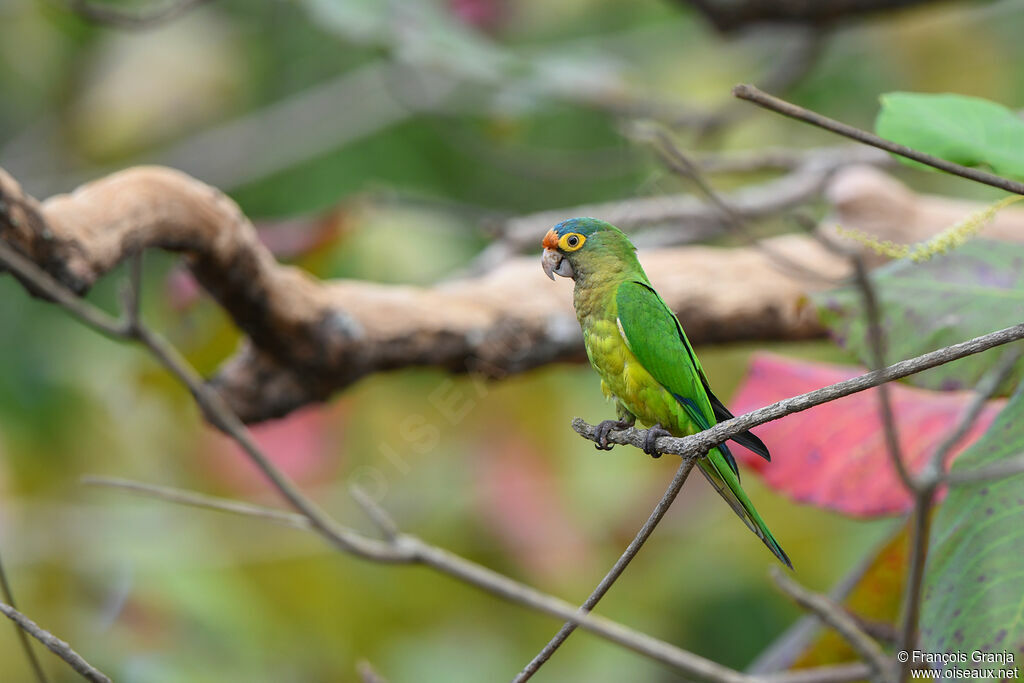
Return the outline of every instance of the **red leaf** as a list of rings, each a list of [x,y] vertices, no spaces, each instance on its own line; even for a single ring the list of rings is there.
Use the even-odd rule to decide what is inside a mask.
[[[886,450],[876,389],[870,389],[766,424],[754,430],[766,443],[774,456],[770,464],[740,446],[735,447],[736,454],[761,473],[768,485],[793,499],[855,516],[891,515],[908,511],[911,501],[897,477]],[[893,383],[889,385],[904,458],[913,472],[923,466],[946,435],[956,425],[972,396],[971,392],[934,392]],[[771,403],[862,374],[863,368],[798,361],[767,354],[756,354],[747,377],[734,399],[732,409],[738,415]],[[1006,401],[990,401],[964,440],[953,450],[950,461],[987,429]]]

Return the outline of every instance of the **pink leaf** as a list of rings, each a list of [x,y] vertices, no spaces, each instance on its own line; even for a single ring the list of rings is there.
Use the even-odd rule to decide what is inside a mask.
[[[912,502],[897,477],[886,450],[876,388],[833,401],[755,428],[754,432],[767,444],[773,456],[770,464],[741,446],[734,446],[735,454],[761,473],[768,485],[793,499],[855,516],[893,515],[907,511]],[[918,471],[930,458],[939,444],[957,423],[972,396],[971,392],[935,392],[892,383],[890,389],[903,455],[911,471]],[[746,379],[731,404],[736,415],[864,373],[863,368],[799,361],[768,354],[755,355]],[[986,430],[1006,402],[999,400],[989,402],[967,435],[951,454],[950,461]]]

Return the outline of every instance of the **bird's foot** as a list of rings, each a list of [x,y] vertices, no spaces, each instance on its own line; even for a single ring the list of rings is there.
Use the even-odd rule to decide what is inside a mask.
[[[662,427],[659,422],[647,430],[642,449],[647,454],[654,458],[659,458],[661,454],[656,447],[657,439],[664,436],[671,436],[670,432]]]
[[[595,447],[599,450],[612,450],[613,444],[608,444],[608,436],[611,431],[616,430],[622,430],[633,426],[633,422],[625,420],[612,420],[604,420],[597,425],[595,429],[595,438],[596,442]]]

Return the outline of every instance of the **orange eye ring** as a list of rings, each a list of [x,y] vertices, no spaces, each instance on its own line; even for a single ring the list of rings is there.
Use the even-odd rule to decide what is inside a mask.
[[[560,249],[566,252],[573,252],[581,248],[584,244],[586,240],[585,236],[579,233],[569,233],[561,237],[558,244]]]

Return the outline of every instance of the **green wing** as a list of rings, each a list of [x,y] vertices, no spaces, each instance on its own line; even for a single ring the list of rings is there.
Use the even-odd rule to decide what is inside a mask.
[[[687,411],[700,424],[712,424],[716,422],[711,405],[703,386],[703,371],[677,320],[657,293],[647,285],[636,281],[629,281],[620,285],[616,293],[619,323],[631,351],[658,382],[678,397],[688,399]]]
[[[657,293],[649,285],[636,281],[622,283],[616,292],[620,323],[631,328],[627,338],[633,352],[657,380],[679,398],[689,398],[695,403],[687,410],[701,414],[705,419],[696,423],[709,426],[734,417],[728,409],[713,393],[706,376],[678,320]],[[755,435],[746,430],[731,439],[767,460],[771,459],[767,446]],[[726,448],[727,457],[735,472],[734,461]]]
[[[648,284],[637,281],[628,281],[619,286],[616,295],[619,325],[629,348],[654,379],[672,394],[698,427],[705,429],[716,423],[722,414],[731,415],[710,391],[703,371],[677,319],[657,293]],[[789,559],[774,538],[741,487],[735,461],[726,446],[722,444],[700,460],[699,465],[703,474],[747,525],[783,563],[792,568]],[[757,437],[749,435],[763,451],[767,456],[767,450]]]

